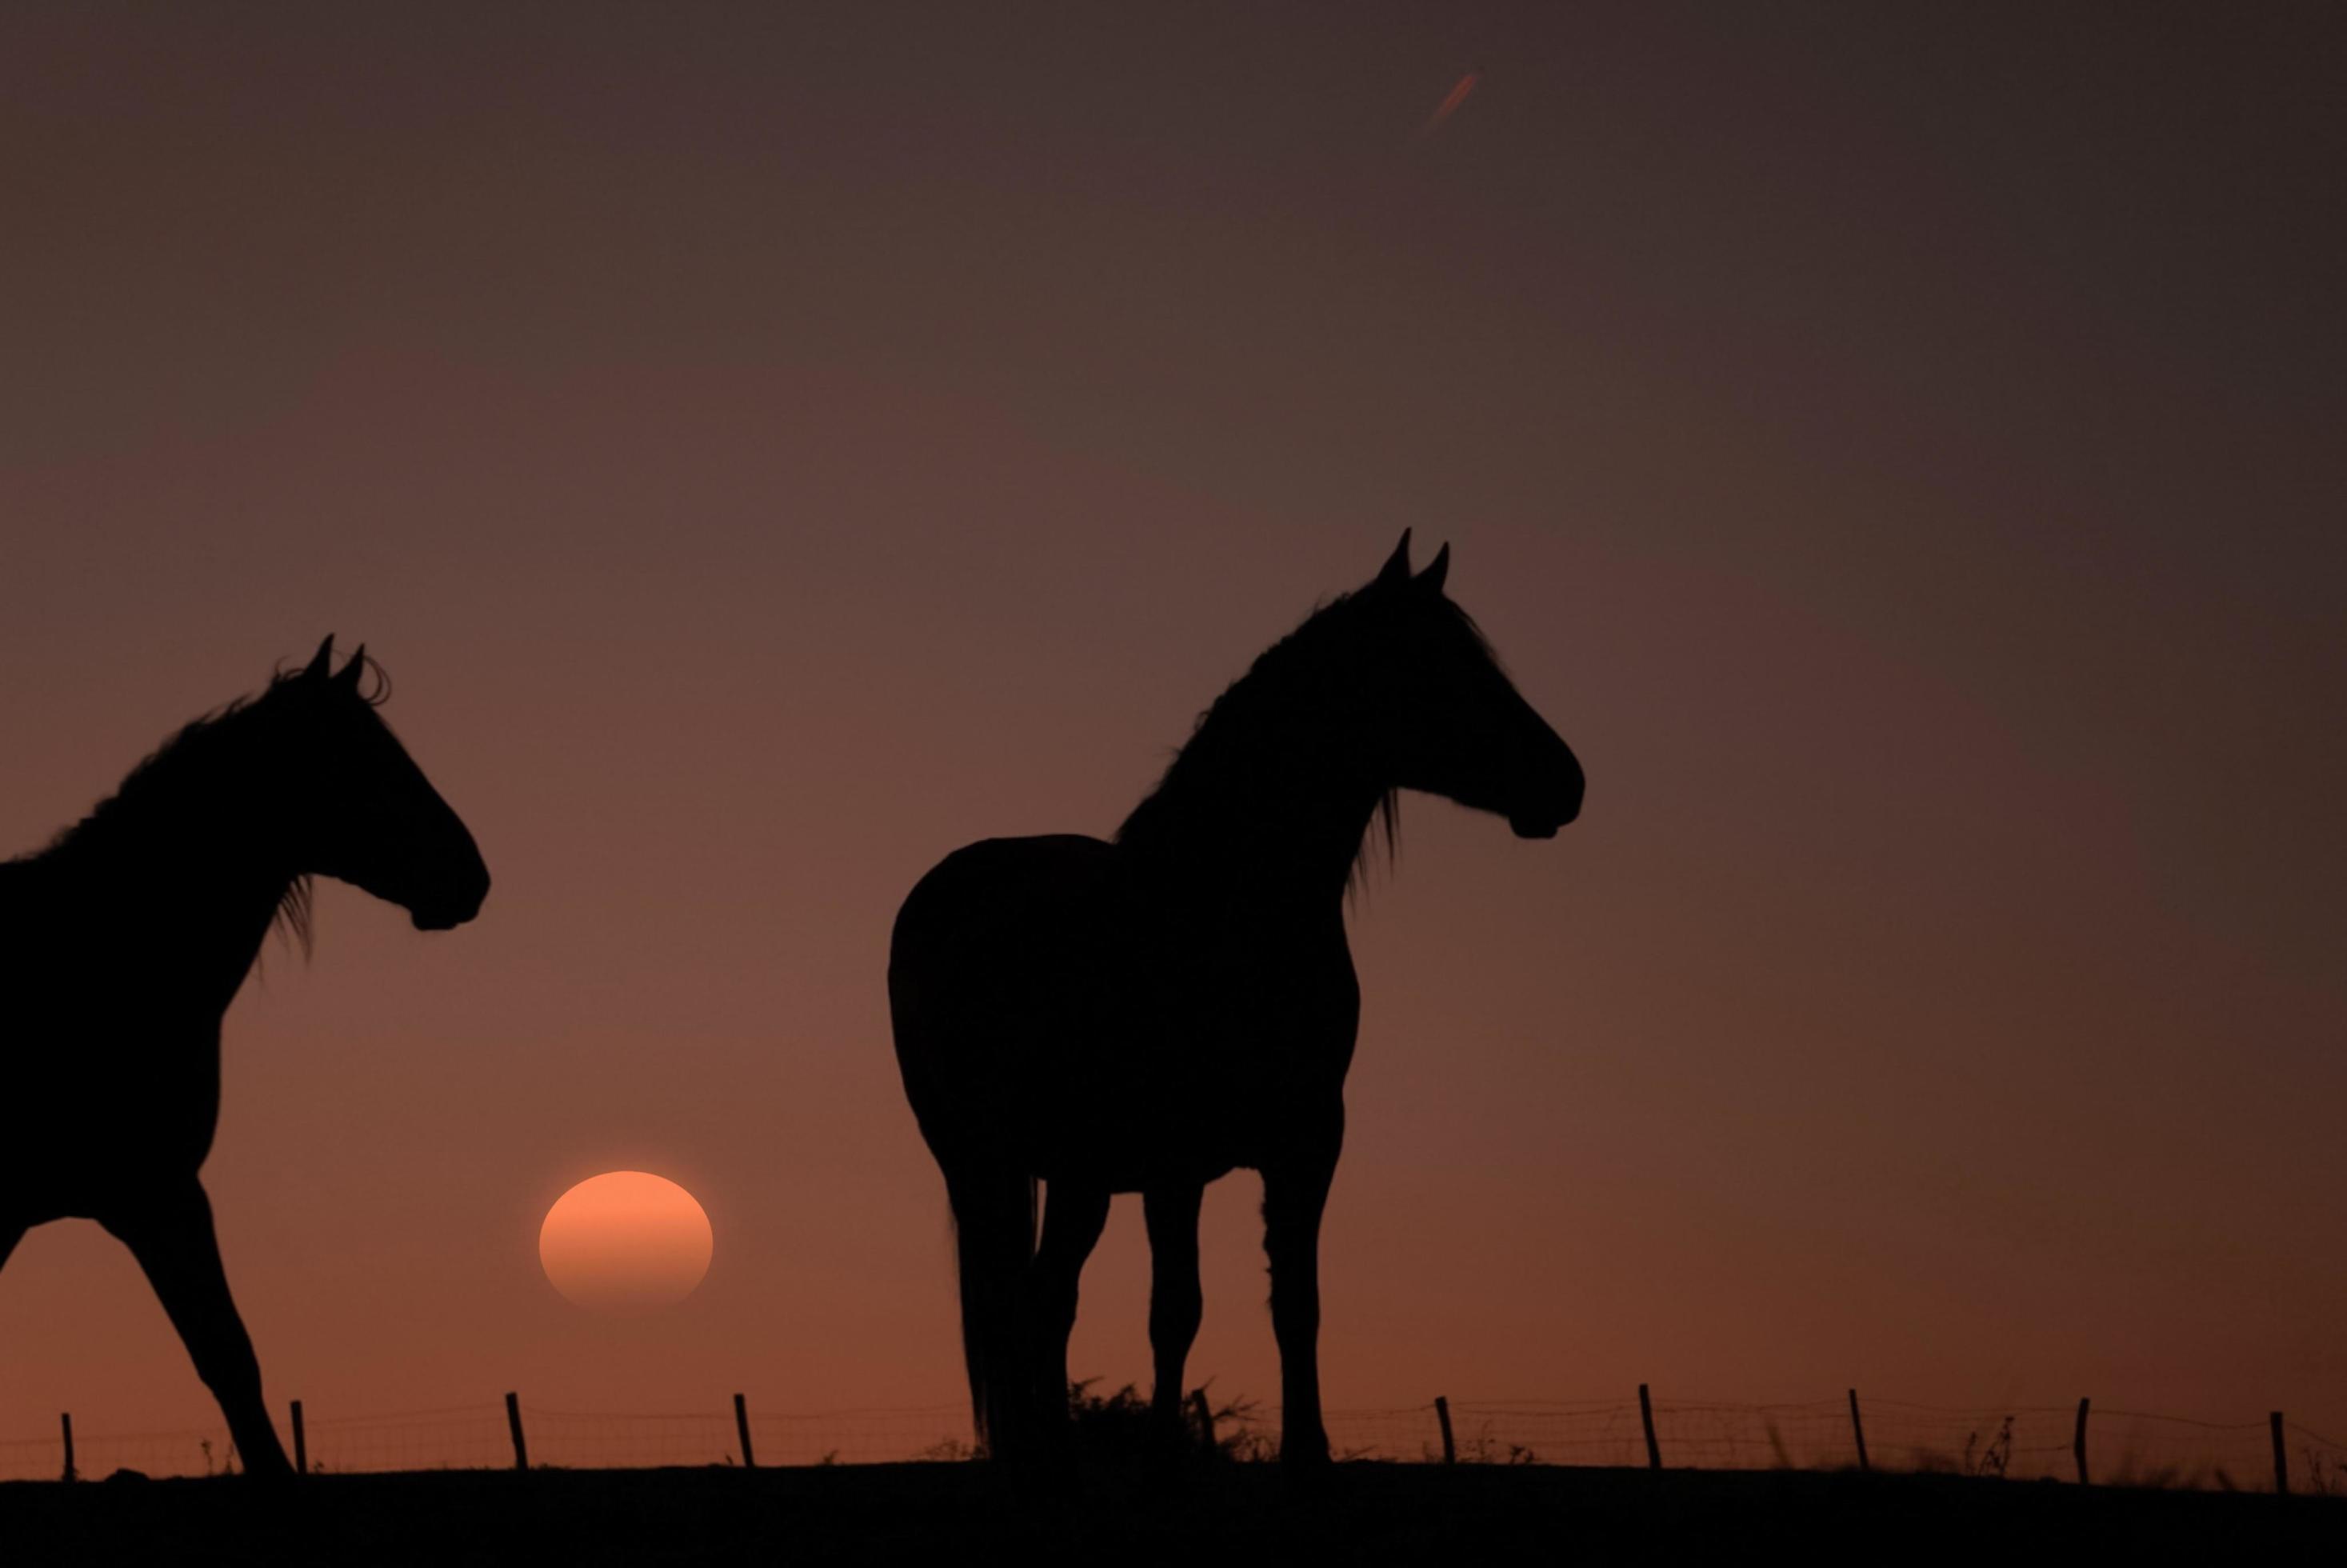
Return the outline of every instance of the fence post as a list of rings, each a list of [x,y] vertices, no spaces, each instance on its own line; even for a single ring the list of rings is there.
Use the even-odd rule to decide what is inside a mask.
[[[2090,1405],[2089,1398],[2082,1397],[2077,1409],[2074,1441],[2074,1450],[2078,1483],[2082,1486],[2091,1485],[2086,1455],[2086,1436]]]
[[[1862,1472],[1870,1470],[1857,1392],[1853,1387],[1849,1391],[1848,1398],[1859,1466]]]
[[[732,1397],[743,1463],[745,1470],[756,1468],[751,1433],[746,1413],[745,1395],[738,1392]]]
[[[1652,1412],[1648,1384],[1641,1383],[1638,1389],[1640,1409],[1650,1469],[1660,1470],[1662,1466]]]
[[[2290,1491],[2287,1465],[2283,1413],[2278,1410],[2270,1413],[2270,1424],[2277,1494],[2286,1496]]]
[[[504,1395],[517,1470],[525,1473],[529,1467],[523,1426],[516,1392],[509,1391]]]
[[[306,1475],[308,1471],[306,1447],[306,1438],[302,1401],[297,1399],[291,1401],[291,1413],[294,1449],[296,1475]]]
[[[61,1418],[64,1454],[64,1462],[61,1480],[66,1482],[73,1482],[78,1479],[76,1462],[75,1446],[71,1416],[69,1412],[61,1412]]]
[[[1204,1388],[1192,1390],[1191,1403],[1199,1425],[1205,1450],[1211,1455],[1216,1449],[1215,1421]]]
[[[1438,1396],[1433,1402],[1440,1427],[1443,1451],[1443,1463],[1456,1464],[1456,1450],[1453,1430],[1447,1397]]]

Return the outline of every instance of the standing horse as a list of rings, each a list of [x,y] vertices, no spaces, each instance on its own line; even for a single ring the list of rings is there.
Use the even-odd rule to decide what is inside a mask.
[[[0,864],[0,1265],[30,1226],[62,1217],[92,1217],[132,1250],[224,1415],[249,1474],[284,1474],[291,1470],[263,1402],[257,1358],[230,1293],[200,1172],[213,1140],[219,1110],[220,1021],[273,924],[308,945],[311,877],[333,876],[408,909],[418,929],[447,930],[475,917],[490,883],[473,840],[360,691],[364,649],[330,674],[331,637],[305,669],[188,727],[124,780],[119,791],[38,855]]]
[[[1204,1185],[1243,1165],[1260,1171],[1283,1393],[1282,1460],[1305,1466],[1327,1460],[1317,1368],[1318,1228],[1344,1132],[1342,1086],[1356,1041],[1359,994],[1345,933],[1344,899],[1375,817],[1392,842],[1396,791],[1414,788],[1504,816],[1520,837],[1549,838],[1580,812],[1584,775],[1569,748],[1512,687],[1469,617],[1443,594],[1449,547],[1413,578],[1407,533],[1374,581],[1317,611],[1225,692],[1112,843],[1072,835],[983,841],[953,853],[918,882],[897,914],[888,976],[896,1048],[909,1102],[945,1179],[956,1224],[964,1348],[977,1429],[995,1456],[1017,1458],[1064,1423],[1078,1279],[1117,1192],[1142,1193],[1153,1266],[1150,1327],[1160,1431],[1179,1428],[1183,1369],[1202,1316],[1196,1231]],[[1049,1186],[1037,1243],[1038,1179]]]

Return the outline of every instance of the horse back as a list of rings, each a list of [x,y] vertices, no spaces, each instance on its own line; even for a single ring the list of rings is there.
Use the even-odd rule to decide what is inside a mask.
[[[1088,957],[1096,964],[1112,925],[1116,849],[1104,841],[1078,835],[980,840],[949,855],[918,882],[900,907],[892,935],[888,981],[898,1052],[910,1073],[945,1031],[966,1032],[974,1025],[1031,1031],[1071,1006]]]

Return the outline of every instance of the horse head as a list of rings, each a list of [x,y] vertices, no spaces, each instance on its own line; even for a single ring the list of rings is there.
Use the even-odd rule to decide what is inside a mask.
[[[1450,558],[1447,543],[1422,572],[1411,572],[1408,530],[1375,579],[1354,597],[1372,617],[1377,698],[1373,742],[1378,768],[1395,786],[1432,794],[1504,817],[1521,838],[1549,838],[1577,817],[1583,803],[1585,775],[1570,747],[1515,689],[1471,618],[1443,593]]]
[[[332,669],[333,640],[330,635],[300,674],[283,679],[271,697],[282,705],[287,764],[304,783],[291,803],[293,849],[302,873],[332,876],[407,910],[418,930],[448,930],[475,917],[486,898],[491,878],[469,830],[428,781],[377,712],[384,693],[367,694],[360,686],[369,664],[363,645],[338,671]]]

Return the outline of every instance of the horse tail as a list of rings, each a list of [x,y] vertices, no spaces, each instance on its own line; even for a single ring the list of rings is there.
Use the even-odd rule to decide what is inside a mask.
[[[948,1173],[948,1187],[955,1225],[963,1346],[976,1433],[992,1458],[1010,1457],[1021,1447],[1031,1396],[1025,1306],[1026,1277],[1035,1252],[1039,1203],[1037,1180],[1014,1171],[997,1169]]]

